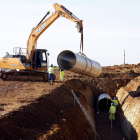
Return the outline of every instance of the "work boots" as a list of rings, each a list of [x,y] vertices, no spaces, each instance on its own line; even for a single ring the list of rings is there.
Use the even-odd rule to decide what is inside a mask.
[[[53,80],[49,80],[49,85],[53,85]]]
[[[113,124],[115,124],[115,120],[113,120]]]
[[[111,124],[111,120],[110,120],[109,120],[108,124]],[[113,124],[115,124],[115,120],[112,120],[113,122]]]

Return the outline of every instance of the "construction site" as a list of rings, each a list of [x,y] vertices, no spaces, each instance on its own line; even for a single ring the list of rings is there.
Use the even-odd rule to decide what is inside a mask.
[[[140,63],[136,64],[125,64],[125,52],[124,55],[124,64],[111,66],[102,66],[97,62],[89,58],[84,54],[83,45],[83,21],[62,5],[54,3],[52,7],[56,10],[48,17],[51,11],[50,9],[37,25],[32,29],[27,42],[27,48],[16,47],[12,49],[14,54],[5,53],[7,54],[0,58],[0,135],[0,140],[140,140]],[[60,17],[62,17],[76,24],[76,29],[80,35],[80,49],[79,53],[75,53],[70,50],[62,50],[57,57],[57,65],[55,66],[49,63],[49,51],[44,47],[43,49],[37,48],[37,40],[48,27]],[[26,53],[23,53],[23,49],[26,49]]]
[[[113,140],[136,140],[140,138],[139,134],[140,134],[139,112],[140,110],[139,99],[140,93],[139,89],[140,83],[140,64],[136,65],[117,66],[107,67],[103,67],[102,73],[99,77],[95,78],[91,78],[71,72],[67,71],[65,73],[64,81],[60,83],[59,76],[59,72],[57,68],[54,72],[57,78],[52,86],[47,82],[19,81],[15,81],[7,80],[6,81],[0,80],[0,105],[1,109],[0,114],[0,139],[3,140],[22,140],[35,140],[33,139],[42,140],[82,140],[99,140],[111,140],[113,136]],[[97,107],[98,101],[98,96],[103,93],[107,93],[112,99],[115,95],[119,102],[118,111],[116,115],[116,124],[111,126],[112,125],[108,124],[109,117],[108,113],[100,113]],[[73,90],[81,105],[85,112],[83,112],[81,108],[77,102],[74,103],[74,97],[70,90]]]

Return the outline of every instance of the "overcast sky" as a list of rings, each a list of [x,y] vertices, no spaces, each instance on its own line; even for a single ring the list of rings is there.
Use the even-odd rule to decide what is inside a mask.
[[[138,0],[86,0],[72,0],[68,1],[60,0],[56,1],[52,0],[51,1],[45,0],[0,0],[0,57],[5,56],[6,52],[13,54],[13,48],[18,47],[27,48],[27,41],[33,27],[35,27],[55,2],[64,6],[80,19],[83,20],[84,34],[84,53],[91,59],[100,63],[102,66],[119,65],[124,63],[124,48],[126,53],[126,63],[133,64],[140,63],[140,1]],[[75,27],[75,23],[65,18],[60,17],[42,34],[38,40],[37,45],[37,49],[46,49],[50,52],[49,60],[50,64],[57,65],[57,57],[60,52],[64,50],[70,50],[76,53],[80,52],[79,51],[80,45],[80,35]]]

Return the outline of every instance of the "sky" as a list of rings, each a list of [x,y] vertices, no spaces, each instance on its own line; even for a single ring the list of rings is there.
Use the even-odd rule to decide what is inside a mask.
[[[27,41],[33,27],[35,27],[49,10],[50,10],[53,4],[56,3],[63,5],[65,7],[81,20],[83,20],[84,46],[84,54],[90,59],[96,61],[102,65],[100,66],[110,66],[124,64],[124,48],[125,50],[125,64],[136,64],[140,63],[140,17],[139,19],[140,11],[140,0],[76,0],[72,0],[68,1],[60,0],[56,1],[52,0],[51,1],[45,0],[0,0],[0,57],[4,57],[7,52],[13,55],[13,48],[16,47],[27,48]],[[49,57],[49,64],[57,65],[57,57],[59,53],[65,50],[70,50],[74,52],[74,53],[78,53],[80,48],[80,35],[75,27],[75,23],[63,17],[60,17],[40,36],[37,42],[37,49],[47,49],[50,54]]]

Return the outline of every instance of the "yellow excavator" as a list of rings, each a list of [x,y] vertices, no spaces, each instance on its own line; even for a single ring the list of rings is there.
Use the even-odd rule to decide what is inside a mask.
[[[4,57],[1,58],[0,64],[0,68],[5,68],[10,69],[10,71],[2,72],[1,75],[1,79],[6,80],[6,79],[23,80],[27,79],[32,81],[33,80],[47,81],[48,77],[48,76],[47,72],[44,72],[44,70],[47,70],[48,58],[48,54],[49,54],[46,49],[37,49],[36,45],[39,37],[53,22],[61,16],[72,21],[76,23],[76,27],[79,33],[80,32],[82,34],[83,27],[82,22],[83,21],[79,19],[71,12],[62,5],[56,3],[52,5],[54,6],[55,12],[47,19],[45,19],[48,14],[49,16],[50,12],[49,10],[46,15],[43,18],[38,24],[37,26],[33,28],[27,42],[27,50],[26,48],[22,48],[16,47],[13,49],[14,55],[9,55],[9,53]],[[24,49],[26,49],[26,55],[23,53],[25,52]],[[17,69],[20,71],[11,70],[13,69]]]

